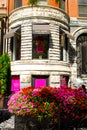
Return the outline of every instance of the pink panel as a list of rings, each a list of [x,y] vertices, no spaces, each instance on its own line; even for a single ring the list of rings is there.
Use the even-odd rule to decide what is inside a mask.
[[[44,51],[44,47],[43,42],[42,44],[38,44],[36,47],[36,52],[39,53],[43,53]]]
[[[13,77],[12,76],[12,80],[11,91],[16,92],[20,90],[20,80],[18,76],[16,77],[17,76]]]
[[[67,87],[67,80],[66,76],[61,76],[60,82],[60,86],[63,87]]]
[[[42,88],[40,87],[46,86],[46,79],[35,79],[35,88],[38,87],[39,87]]]

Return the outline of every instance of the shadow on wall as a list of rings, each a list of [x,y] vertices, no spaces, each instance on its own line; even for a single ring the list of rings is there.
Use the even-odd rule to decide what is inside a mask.
[[[76,56],[76,51],[73,47],[71,43],[69,43],[69,61],[72,65],[73,64]]]

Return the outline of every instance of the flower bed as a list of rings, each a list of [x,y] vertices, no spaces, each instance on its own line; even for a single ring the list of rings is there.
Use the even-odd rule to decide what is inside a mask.
[[[42,121],[45,119],[56,124],[57,122],[59,125],[59,122],[61,127],[63,123],[63,125],[64,127],[68,125],[69,127],[69,125],[74,127],[78,126],[79,122],[82,120],[87,118],[87,93],[82,89],[74,89],[66,87],[67,88],[59,87],[61,88],[45,87],[41,88],[27,87],[28,88],[24,88],[20,91],[11,96],[10,100],[8,102],[8,108],[9,112],[18,116],[27,116],[31,118],[34,118],[41,122]]]

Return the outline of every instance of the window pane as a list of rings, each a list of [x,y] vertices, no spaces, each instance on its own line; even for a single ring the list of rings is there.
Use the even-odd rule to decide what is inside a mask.
[[[22,6],[22,0],[14,0],[14,8],[18,8],[18,7]]]
[[[11,54],[11,58],[12,62],[14,60],[20,60],[21,50],[20,51],[21,45],[21,29],[22,28],[18,29],[15,33],[13,37],[11,37],[10,48]]]
[[[77,57],[78,55],[77,59],[77,63],[78,73],[79,75],[84,74],[86,74],[87,72],[87,34],[83,34],[79,36],[77,40],[77,49],[78,47],[77,53]]]
[[[82,49],[82,73],[85,74],[87,73],[87,44],[83,44]]]
[[[82,17],[87,17],[87,0],[79,0],[79,16]]]
[[[19,28],[15,34],[15,60],[20,60],[21,50],[20,51],[21,45],[21,27],[20,30]]]
[[[87,15],[87,5],[86,4],[84,5],[79,5],[79,16],[84,17],[86,17]]]
[[[13,60],[13,49],[14,39],[15,38],[11,37],[10,47],[11,55],[11,60]]]
[[[60,8],[64,10],[65,10],[65,2],[66,1],[62,0],[60,2]]]
[[[33,58],[40,59],[47,59],[48,57],[48,51],[49,39],[49,35],[43,34],[42,35],[38,34],[33,34],[33,45],[32,54]]]
[[[79,0],[79,3],[87,3],[87,0]]]

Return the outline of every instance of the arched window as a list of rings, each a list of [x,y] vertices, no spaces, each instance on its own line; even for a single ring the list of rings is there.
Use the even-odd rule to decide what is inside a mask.
[[[77,39],[77,71],[78,75],[85,74],[87,73],[87,34],[84,34],[80,35]]]

